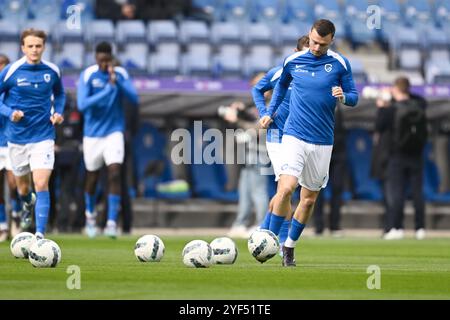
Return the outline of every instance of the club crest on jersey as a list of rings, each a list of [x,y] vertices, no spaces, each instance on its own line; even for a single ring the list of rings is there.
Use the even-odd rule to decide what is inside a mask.
[[[49,74],[44,74],[44,81],[48,83],[48,81],[49,83],[51,79],[51,75]]]
[[[329,73],[330,72],[332,71],[332,64],[325,64],[324,69],[325,67],[325,71]]]

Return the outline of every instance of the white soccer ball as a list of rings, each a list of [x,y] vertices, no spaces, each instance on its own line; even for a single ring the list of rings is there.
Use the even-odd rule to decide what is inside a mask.
[[[238,251],[236,246],[233,240],[227,237],[221,237],[213,240],[210,245],[213,251],[213,259],[216,264],[232,264],[235,262],[238,255]]]
[[[138,260],[142,262],[159,262],[162,258],[165,251],[165,247],[163,242],[158,236],[154,235],[144,235],[138,239],[135,245],[134,250],[135,255]]]
[[[34,267],[55,267],[61,260],[61,251],[58,245],[54,241],[47,239],[40,239],[33,244],[30,248],[29,255],[29,260]]]
[[[29,252],[29,250],[31,246],[36,240],[35,235],[31,233],[27,232],[22,232],[18,234],[12,239],[12,240],[10,244],[10,250],[14,257],[19,258],[28,258]]]
[[[213,254],[211,246],[206,242],[202,240],[194,240],[186,244],[182,252],[183,263],[188,267],[203,268],[209,267],[213,262]]]
[[[274,256],[279,252],[279,241],[277,237],[274,233],[269,230],[262,229],[253,232],[250,237],[248,241],[248,249],[252,256],[257,260],[262,263],[268,260]]]

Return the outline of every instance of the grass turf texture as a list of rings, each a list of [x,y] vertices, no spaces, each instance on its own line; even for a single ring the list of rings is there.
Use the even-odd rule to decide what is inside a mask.
[[[74,235],[58,236],[48,236],[60,245],[62,252],[62,262],[54,269],[36,269],[26,259],[16,259],[10,254],[9,243],[0,243],[0,299],[202,299],[450,299],[450,239],[407,240],[390,242],[377,239],[346,238],[342,239],[324,239],[303,238],[297,249],[297,268],[281,268],[279,255],[261,265],[248,253],[246,240],[237,240],[239,255],[234,265],[215,265],[207,269],[194,269],[185,267],[182,262],[181,251],[186,243],[199,237],[162,237],[166,250],[162,261],[158,263],[141,263],[135,258],[133,248],[138,237],[124,237],[114,240],[103,237],[92,239]],[[69,265],[78,265],[81,270],[81,290],[68,290],[65,284],[70,275],[66,271]],[[368,290],[366,283],[370,275],[366,272],[369,265],[378,265],[381,270],[381,289]],[[200,237],[209,242],[214,238]]]

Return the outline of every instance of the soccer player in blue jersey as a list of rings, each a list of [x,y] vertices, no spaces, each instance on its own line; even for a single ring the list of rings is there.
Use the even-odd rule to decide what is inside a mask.
[[[270,224],[269,229],[278,235],[282,224],[290,209],[291,196],[299,183],[301,186],[300,201],[295,211],[288,237],[283,246],[283,266],[295,266],[294,248],[312,213],[314,205],[320,190],[326,186],[333,143],[334,119],[334,111],[337,101],[349,106],[356,106],[358,99],[358,93],[354,84],[350,65],[347,59],[338,53],[329,49],[334,37],[335,31],[334,25],[330,20],[321,19],[314,23],[309,34],[309,49],[298,52],[286,58],[279,81],[274,90],[273,96],[268,109],[260,120],[261,127],[267,127],[272,122],[278,108],[282,102],[290,85],[292,86],[288,118],[285,125],[282,141],[282,163],[277,193],[274,200],[273,211],[270,217]]]
[[[0,113],[8,118],[5,129],[12,169],[15,176],[19,195],[23,202],[22,219],[22,226],[25,230],[31,226],[31,210],[35,203],[36,238],[43,238],[46,228],[50,204],[48,185],[54,162],[54,146],[55,132],[54,125],[62,123],[64,119],[61,115],[64,109],[65,101],[65,95],[59,68],[52,63],[41,59],[43,53],[45,49],[46,35],[42,30],[28,29],[21,33],[21,47],[24,57],[6,67],[0,74],[0,94],[4,92],[4,99],[0,106]],[[30,186],[31,179],[30,172],[31,172],[36,194],[32,193]]]
[[[272,165],[277,182],[282,164],[281,151],[281,142],[285,123],[289,113],[290,92],[291,88],[289,88],[284,99],[272,121],[267,129],[267,135],[266,146]],[[266,110],[265,98],[264,94],[274,89],[281,75],[283,66],[281,65],[271,69],[252,89],[252,96],[260,115],[265,114]],[[279,236],[281,246],[287,238],[291,219],[291,210],[282,225]],[[309,39],[307,34],[298,39],[294,52],[298,52],[307,49],[309,45]],[[269,229],[271,212],[273,212],[273,206],[274,198],[272,198],[269,204],[269,211],[266,215],[260,227],[262,229]]]
[[[20,231],[20,220],[21,204],[17,197],[17,193],[15,179],[12,169],[8,152],[7,141],[5,133],[6,121],[9,121],[5,116],[0,116],[0,243],[6,240],[9,232],[8,229],[7,216],[5,208],[4,189],[4,179],[6,178],[9,190],[11,211],[11,216],[14,223],[11,224],[11,235],[13,236]],[[10,63],[9,59],[6,55],[0,54],[0,72]],[[4,93],[0,97],[0,101],[3,101]]]
[[[81,73],[78,85],[77,97],[79,110],[84,114],[83,143],[84,160],[87,172],[85,188],[86,222],[86,232],[89,237],[94,237],[96,233],[96,213],[95,209],[96,199],[96,187],[101,167],[106,164],[108,172],[108,185],[109,189],[108,200],[108,214],[105,234],[114,239],[117,235],[117,223],[121,200],[121,166],[124,160],[124,135],[125,123],[123,109],[121,101],[124,96],[137,107],[138,101],[138,95],[126,70],[120,66],[113,67],[112,47],[108,42],[101,42],[96,47],[96,64],[89,67]]]

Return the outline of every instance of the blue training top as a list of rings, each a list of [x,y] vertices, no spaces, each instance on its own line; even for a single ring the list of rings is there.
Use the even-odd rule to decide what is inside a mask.
[[[123,132],[125,128],[125,122],[122,104],[123,95],[135,105],[138,105],[138,96],[136,91],[126,70],[121,67],[114,67],[117,79],[114,85],[109,82],[109,72],[100,70],[98,65],[93,65],[84,70],[80,76],[77,89],[77,97],[78,109],[84,114],[84,124],[83,133],[85,137],[104,137],[114,132]]]
[[[277,85],[274,90],[273,96],[268,109],[262,116],[268,115],[272,118],[282,103],[290,84],[292,87],[289,108],[289,115],[284,128],[284,134],[290,135],[309,143],[321,145],[333,145],[334,123],[334,111],[337,99],[332,96],[332,87],[341,86],[344,93],[344,99],[343,103],[349,106],[356,106],[358,99],[358,94],[352,76],[351,67],[347,59],[332,50],[328,50],[326,54],[316,58],[308,49],[296,53],[286,58],[281,76]]]
[[[63,114],[65,103],[65,95],[59,68],[54,64],[44,60],[37,64],[29,64],[26,60],[26,56],[19,60],[5,67],[0,74],[0,94],[4,93],[3,101],[0,104],[0,114],[8,118],[5,123],[5,133],[7,141],[18,144],[34,143],[50,139],[55,139],[55,130],[50,120],[52,109],[59,114]],[[19,110],[24,112],[24,116],[19,122],[13,122],[9,120],[14,110]]]
[[[267,112],[266,107],[264,93],[273,89],[274,89],[282,73],[283,66],[277,66],[268,71],[264,77],[252,88],[252,94],[254,102],[259,112],[260,116]],[[289,105],[291,88],[289,88],[281,104],[273,117],[273,122],[269,126],[267,132],[267,142],[281,142],[284,126],[289,113]]]

